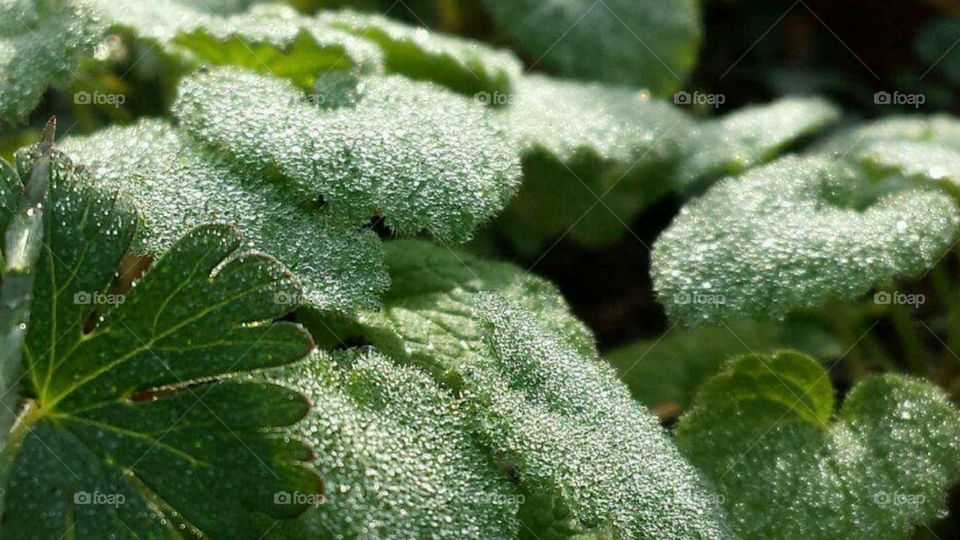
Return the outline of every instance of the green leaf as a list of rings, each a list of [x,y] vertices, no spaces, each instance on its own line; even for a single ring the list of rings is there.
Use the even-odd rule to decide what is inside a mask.
[[[345,32],[336,30],[321,24],[314,18],[301,15],[291,7],[275,4],[256,5],[244,12],[250,2],[223,2],[221,6],[177,0],[158,0],[146,3],[134,0],[86,0],[100,17],[115,28],[126,30],[138,38],[158,44],[163,50],[194,65],[207,64],[239,66],[291,80],[303,88],[310,88],[315,78],[325,73],[338,70],[379,71],[382,66],[382,55],[376,47]]]
[[[331,358],[320,353],[274,374],[284,383],[305,389],[315,406],[305,421],[298,426],[298,435],[315,443],[316,455],[312,465],[327,481],[326,499],[303,517],[277,528],[280,536],[290,538],[400,538],[501,539],[516,538],[519,496],[469,432],[469,422],[457,402],[438,387],[426,374],[412,367],[397,366],[377,352],[334,354]]]
[[[649,94],[628,89],[533,76],[522,79],[502,116],[518,146],[522,149],[523,187],[503,218],[503,231],[519,248],[532,253],[541,253],[544,244],[566,233],[585,244],[606,244],[621,237],[634,214],[670,191],[672,168],[681,151],[683,142],[693,128],[691,121],[674,107],[650,98]]]
[[[690,137],[685,140],[684,157],[675,176],[676,187],[681,190],[689,190],[724,175],[739,173],[757,165],[770,161],[799,141],[816,133],[839,120],[841,111],[833,104],[819,97],[786,97],[767,104],[746,106],[728,114],[719,119],[706,122]]]
[[[558,493],[582,528],[595,531],[608,530],[623,538],[733,538],[726,524],[724,513],[711,495],[711,489],[683,459],[654,416],[633,400],[625,386],[618,381],[613,370],[594,355],[585,355],[536,320],[532,314],[506,299],[485,292],[477,298],[476,313],[485,334],[487,350],[465,359],[461,368],[465,397],[476,418],[477,428],[496,456],[510,464],[526,492]]]
[[[136,216],[125,202],[94,187],[84,170],[75,168],[63,155],[56,154],[51,163],[51,183],[43,218],[43,251],[38,261],[31,316],[24,347],[23,408],[2,458],[10,465],[3,521],[3,538],[100,538],[133,535],[140,537],[173,536],[182,532],[243,538],[258,538],[250,513],[257,510],[282,519],[298,515],[305,507],[275,504],[273,493],[281,489],[320,490],[318,478],[300,463],[311,456],[304,445],[273,433],[272,429],[293,424],[306,414],[310,406],[298,393],[276,385],[235,380],[234,373],[290,363],[306,355],[313,346],[309,336],[296,324],[268,322],[292,309],[273,300],[278,294],[298,296],[298,285],[274,260],[255,253],[236,253],[242,241],[228,226],[211,226],[195,229],[174,245],[127,294],[110,287],[118,264],[135,232]],[[24,172],[34,160],[36,150],[19,153],[18,168]]]
[[[677,429],[677,441],[684,453],[716,483],[740,538],[906,538],[916,526],[936,519],[945,508],[946,490],[960,477],[960,415],[941,390],[923,381],[897,375],[874,376],[863,380],[851,391],[832,424],[833,392],[827,373],[815,360],[793,352],[782,352],[773,356],[749,355],[731,362],[724,371],[703,387],[691,412],[682,419]]]
[[[956,198],[960,198],[960,145],[957,141],[960,136],[960,122],[955,117],[947,115],[911,116],[892,116],[846,129],[819,143],[812,149],[812,153],[820,153],[844,160],[877,184],[875,190],[889,190],[901,185],[920,182],[933,183],[949,191]]]
[[[658,338],[641,340],[608,352],[604,356],[617,370],[621,379],[628,385],[634,398],[666,416],[670,416],[687,408],[696,391],[703,382],[718,372],[721,366],[731,358],[752,352],[768,352],[787,347],[801,350],[814,356],[833,357],[842,355],[844,350],[837,340],[811,321],[800,319],[792,319],[779,324],[750,321],[732,321],[721,327],[703,327],[692,330],[672,329]]]
[[[520,171],[517,156],[486,110],[433,84],[411,82],[399,77],[363,79],[363,96],[355,108],[343,107],[329,112],[308,104],[301,93],[285,82],[237,70],[221,69],[186,79],[174,111],[184,129],[198,140],[230,155],[240,170],[266,176],[278,176],[306,199],[322,198],[338,218],[354,223],[366,223],[372,216],[382,216],[389,227],[401,234],[428,232],[443,241],[464,241],[470,238],[475,227],[499,212],[516,187]]]
[[[2,261],[2,282],[0,286],[0,393],[0,449],[7,447],[12,426],[16,420],[23,346],[30,317],[30,306],[35,278],[35,268],[41,251],[43,230],[43,206],[50,178],[50,141],[46,140],[39,156],[32,165],[27,182],[22,186],[15,170],[6,161],[0,160],[0,172],[4,199],[0,214],[0,230],[5,230]],[[6,485],[8,463],[0,459],[0,486]],[[4,507],[5,490],[0,489],[0,510]],[[55,122],[50,122],[48,134],[52,140]],[[15,204],[7,204],[8,200],[20,198]]]
[[[484,261],[466,253],[416,240],[402,240],[385,243],[386,259],[391,279],[391,288],[382,300],[382,308],[376,312],[363,312],[358,316],[359,333],[378,348],[394,358],[414,362],[442,379],[455,375],[460,361],[471,352],[483,349],[481,330],[472,312],[473,303],[482,291],[496,292],[512,299],[534,314],[545,327],[563,337],[571,346],[585,354],[595,353],[594,340],[589,330],[570,313],[567,303],[552,284],[512,264]]]
[[[330,216],[329,209],[318,208],[311,200],[291,195],[277,183],[233,169],[221,156],[205,150],[183,133],[163,121],[142,119],[137,125],[129,127],[111,127],[89,136],[67,139],[62,149],[90,168],[103,185],[128,193],[142,215],[143,223],[136,245],[139,252],[150,254],[161,254],[181,235],[200,224],[213,222],[232,223],[241,231],[249,246],[273,255],[298,276],[304,286],[304,300],[320,309],[350,312],[360,307],[376,307],[379,295],[388,285],[379,239],[372,232],[342,225]]]
[[[380,48],[385,58],[385,68],[387,72],[401,74],[412,79],[430,81],[446,86],[455,91],[465,94],[478,96],[509,92],[513,81],[520,76],[521,66],[519,60],[510,51],[493,49],[481,43],[402,24],[381,16],[345,10],[337,12],[321,13],[318,18],[321,23],[376,43]],[[401,6],[393,5],[399,10]]]
[[[67,0],[54,2],[31,0],[0,0],[0,12],[5,13],[0,22],[0,110],[0,126],[19,121],[35,108],[48,87],[68,84],[81,57],[91,54],[101,34],[101,27],[83,3]]]
[[[929,268],[953,241],[960,218],[954,200],[938,191],[918,188],[886,194],[861,206],[862,193],[869,192],[870,181],[842,166],[821,158],[788,156],[715,184],[703,197],[688,204],[656,242],[651,257],[651,272],[657,294],[672,319],[691,325],[740,318],[781,318],[794,309],[819,307],[831,298],[853,299],[867,292],[872,286],[898,276],[909,277]]]
[[[650,0],[607,0],[600,2],[585,0],[483,0],[496,24],[533,59],[533,67],[540,65],[570,77],[646,87],[658,95],[669,95],[680,85],[696,62],[700,39],[699,4],[694,0],[681,0],[673,2],[658,2]]]

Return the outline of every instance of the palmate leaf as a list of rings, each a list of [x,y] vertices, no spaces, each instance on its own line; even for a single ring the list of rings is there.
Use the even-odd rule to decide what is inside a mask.
[[[564,76],[646,87],[658,95],[671,94],[682,82],[695,63],[700,41],[699,7],[696,1],[659,2],[648,0],[607,0],[596,2],[585,0],[484,0],[484,4],[490,12],[498,26],[536,62]]]
[[[444,379],[456,375],[458,365],[465,356],[483,348],[481,330],[472,312],[472,306],[480,292],[496,292],[512,299],[536,315],[543,325],[585,354],[595,353],[594,340],[589,330],[569,312],[569,308],[557,289],[550,283],[511,264],[483,261],[469,254],[417,240],[401,240],[385,243],[386,258],[391,280],[390,290],[385,294],[380,311],[359,313],[355,332],[395,359],[410,361]]]
[[[634,401],[612,370],[593,355],[584,355],[539,323],[533,315],[504,298],[484,292],[476,302],[477,317],[484,332],[487,349],[464,360],[459,368],[464,384],[464,395],[483,440],[498,458],[510,464],[526,492],[557,494],[582,531],[608,532],[619,538],[732,538],[722,510],[697,472],[684,461],[653,416]]]
[[[729,363],[725,370],[702,388],[690,413],[682,419],[677,429],[677,441],[686,456],[712,479],[722,495],[737,534],[744,539],[789,538],[831,539],[838,538],[907,538],[912,529],[936,518],[945,504],[947,488],[960,478],[960,415],[941,390],[927,382],[897,375],[876,376],[861,381],[852,389],[832,423],[834,395],[826,371],[814,360],[797,353],[783,351],[773,356],[749,355]]]
[[[70,0],[56,2],[33,0],[1,0],[0,7],[3,16],[0,20],[0,101],[0,127],[20,120],[36,107],[48,86],[65,84],[82,57],[92,53],[102,30],[94,16],[82,3]]]
[[[691,325],[742,317],[779,319],[794,309],[819,306],[831,298],[852,299],[891,277],[915,275],[930,267],[952,243],[960,219],[955,201],[937,190],[911,188],[864,201],[864,193],[871,193],[871,181],[847,167],[824,158],[787,156],[770,164],[721,181],[700,198],[687,205],[658,240],[651,255],[651,271],[657,294],[672,319]]]
[[[375,351],[361,352],[354,351],[327,356],[319,353],[300,363],[269,374],[281,382],[305,389],[315,406],[306,420],[298,427],[297,434],[315,444],[316,454],[313,464],[328,486],[324,502],[294,521],[277,526],[274,537],[295,539],[302,538],[437,538],[490,540],[515,538],[518,530],[517,507],[521,498],[470,433],[469,421],[456,401],[434,383],[428,375],[414,368],[398,366]]]
[[[22,411],[2,455],[9,468],[2,528],[3,538],[169,537],[184,533],[258,538],[251,511],[283,518],[298,515],[305,506],[276,504],[274,493],[281,490],[320,491],[318,477],[300,464],[311,456],[303,444],[274,433],[274,428],[291,425],[308,413],[309,405],[300,394],[279,386],[225,377],[233,373],[286,364],[305,356],[313,346],[309,336],[295,324],[269,322],[292,308],[273,299],[278,295],[298,296],[298,286],[273,259],[253,253],[237,254],[242,241],[226,226],[199,227],[174,244],[126,296],[109,288],[119,261],[134,234],[136,216],[125,202],[95,187],[85,173],[59,153],[52,158],[50,187],[43,217],[43,250],[37,265],[32,311],[24,348]],[[21,178],[35,158],[35,150],[17,156]]]
[[[524,180],[521,190],[503,217],[503,231],[521,250],[538,253],[545,243],[568,232],[574,239],[589,244],[605,244],[623,235],[632,215],[672,189],[672,168],[681,153],[683,141],[693,129],[692,121],[677,109],[642,92],[628,89],[535,76],[522,78],[501,116],[516,144],[521,148]]]
[[[691,136],[684,139],[683,157],[675,175],[676,188],[682,191],[691,189],[724,175],[740,173],[751,167],[770,161],[793,144],[823,129],[840,119],[840,111],[836,106],[822,98],[812,97],[786,97],[767,104],[743,107],[718,119],[705,122]]]

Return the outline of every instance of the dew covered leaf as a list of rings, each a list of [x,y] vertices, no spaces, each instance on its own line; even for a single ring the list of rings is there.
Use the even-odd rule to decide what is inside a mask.
[[[374,215],[384,217],[386,226],[403,235],[427,231],[440,241],[463,241],[469,239],[475,227],[497,213],[512,194],[519,179],[519,160],[488,112],[462,97],[428,83],[415,83],[399,77],[363,79],[362,99],[355,106],[326,111],[304,101],[302,94],[286,82],[236,70],[220,69],[186,79],[174,111],[186,131],[199,140],[230,155],[241,169],[263,175],[273,171],[305,197],[321,197],[339,219],[364,224]]]
[[[811,153],[818,153],[848,162],[862,174],[871,179],[877,184],[877,189],[890,189],[899,185],[921,182],[933,183],[948,190],[956,197],[960,196],[960,122],[954,116],[942,114],[929,116],[913,115],[892,116],[848,128],[820,142],[811,149]]]
[[[373,232],[345,226],[330,216],[329,209],[317,208],[312,200],[292,195],[280,185],[252,174],[241,173],[216,153],[207,151],[181,131],[162,121],[146,119],[131,127],[110,127],[89,136],[66,139],[61,148],[91,170],[103,185],[126,193],[137,206],[144,222],[134,246],[142,253],[157,254],[165,250],[181,235],[200,224],[214,222],[233,224],[241,231],[248,245],[276,257],[297,275],[303,286],[304,300],[319,309],[348,312],[363,307],[375,307],[379,295],[388,285],[379,239]]]
[[[684,156],[677,170],[675,179],[677,190],[687,190],[724,175],[739,173],[749,168],[772,160],[793,144],[820,131],[840,119],[840,110],[830,102],[818,97],[786,97],[767,104],[747,106],[736,110],[718,119],[705,122],[685,141]]]
[[[269,433],[272,428],[292,425],[306,414],[310,405],[298,393],[272,384],[238,381],[231,374],[289,363],[305,356],[313,346],[308,334],[295,324],[269,322],[292,308],[272,301],[277,294],[298,296],[297,283],[273,259],[254,253],[236,253],[242,242],[228,226],[196,228],[171,247],[127,294],[111,287],[118,264],[134,234],[137,214],[121,199],[96,187],[83,169],[77,169],[61,154],[55,154],[43,220],[43,250],[37,265],[30,321],[24,347],[23,409],[2,457],[9,467],[3,523],[3,538],[100,538],[124,536],[171,537],[183,532],[258,538],[251,512],[264,512],[277,518],[296,517],[305,507],[276,505],[272,494],[280,489],[320,490],[319,479],[301,463],[310,457],[304,445]],[[30,150],[17,154],[21,178],[35,157]]]
[[[542,250],[543,244],[568,232],[575,239],[591,245],[608,243],[622,236],[634,214],[670,190],[672,168],[693,125],[689,118],[677,109],[640,91],[531,75],[521,80],[509,106],[500,114],[517,146],[521,147],[524,181],[518,195],[505,214],[503,231],[520,249],[536,253]]]
[[[239,66],[291,80],[303,88],[310,88],[315,78],[330,71],[345,70],[376,72],[382,68],[382,54],[375,46],[344,32],[320,24],[315,18],[302,15],[290,7],[277,4],[255,5],[246,10],[250,2],[223,2],[215,7],[206,2],[193,2],[174,0],[143,2],[136,0],[86,0],[100,17],[116,28],[126,30],[136,37],[159,44],[164,50],[192,63]]]
[[[304,361],[270,374],[279,381],[305,390],[315,406],[296,433],[316,446],[314,468],[327,481],[326,501],[296,520],[277,527],[277,538],[437,538],[490,540],[515,538],[518,530],[517,509],[520,497],[470,433],[469,422],[457,402],[433,382],[428,375],[412,367],[398,366],[376,351],[352,352],[329,355],[318,353]]]
[[[392,286],[382,299],[382,307],[379,311],[360,313],[358,317],[358,333],[382,351],[399,360],[411,361],[442,379],[456,372],[459,364],[466,355],[483,348],[481,330],[472,312],[473,303],[481,292],[496,292],[514,300],[535,315],[545,327],[561,336],[574,348],[586,354],[595,353],[594,340],[589,330],[570,313],[567,303],[552,284],[512,264],[481,260],[467,253],[417,240],[400,240],[385,243],[386,259]]]
[[[603,357],[617,369],[620,378],[626,383],[637,400],[652,408],[666,418],[686,409],[701,384],[719,371],[720,367],[731,358],[753,352],[765,352],[786,348],[798,349],[817,357],[834,357],[842,355],[845,351],[840,342],[812,320],[792,318],[780,323],[748,321],[732,321],[719,327],[703,327],[693,330],[671,329],[662,336],[635,342],[608,352]]]
[[[432,81],[464,94],[478,96],[509,92],[513,81],[519,77],[521,70],[520,61],[510,51],[494,49],[482,43],[432,31],[426,28],[414,27],[377,15],[359,13],[348,9],[336,12],[321,12],[317,19],[323,24],[377,44],[384,55],[385,70],[389,73],[397,73],[416,80]]]
[[[479,295],[475,309],[488,348],[465,359],[460,368],[465,396],[483,440],[498,458],[510,464],[527,492],[557,493],[583,529],[596,531],[611,531],[621,538],[732,538],[722,510],[697,472],[681,458],[675,446],[653,416],[634,400],[611,368],[594,355],[584,355],[514,302],[489,293]]]
[[[871,188],[870,181],[846,167],[823,158],[787,156],[767,165],[753,169],[738,177],[727,177],[684,208],[656,242],[651,257],[651,273],[657,294],[672,319],[688,325],[717,322],[737,318],[781,318],[794,309],[819,307],[831,298],[852,299],[867,292],[874,285],[896,277],[911,277],[929,268],[952,243],[960,219],[954,200],[937,190],[917,188],[888,193],[864,204],[861,196]]]
[[[541,65],[568,77],[649,88],[657,95],[669,95],[680,85],[695,64],[700,42],[700,13],[698,1],[690,0],[660,2],[649,0],[608,0],[597,2],[586,0],[483,0],[485,5],[499,28],[534,60],[534,66]]]
[[[782,352],[772,356],[750,355],[736,359],[702,388],[691,411],[679,423],[675,438],[686,456],[715,482],[738,534],[744,539],[789,538],[831,539],[838,538],[906,538],[915,527],[936,519],[945,508],[946,491],[960,476],[960,414],[940,389],[921,380],[891,374],[864,379],[851,390],[833,422],[834,395],[827,372],[813,359],[794,352]]]
[[[0,126],[19,121],[37,106],[49,86],[67,84],[80,59],[91,54],[101,35],[102,28],[86,6],[76,1],[43,2],[34,0],[0,0],[0,12],[4,13],[0,21]]]

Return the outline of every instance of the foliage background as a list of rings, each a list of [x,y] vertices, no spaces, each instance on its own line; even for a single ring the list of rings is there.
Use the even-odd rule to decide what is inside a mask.
[[[721,115],[748,104],[766,102],[785,94],[822,94],[840,105],[850,120],[913,111],[875,104],[874,92],[922,93],[926,100],[919,112],[927,114],[938,112],[960,113],[960,94],[952,81],[960,81],[949,67],[960,62],[960,34],[946,36],[941,57],[931,58],[918,51],[917,42],[933,37],[930,24],[960,15],[960,3],[948,0],[875,3],[864,0],[799,0],[794,1],[710,0],[703,5],[703,44],[697,66],[685,89],[726,96],[718,110],[697,109],[693,114],[704,117]],[[649,268],[650,248],[684,202],[669,194],[625,224],[631,231],[616,243],[602,248],[588,248],[566,237],[535,257],[512,249],[493,223],[474,244],[475,249],[518,264],[555,282],[580,318],[596,333],[601,351],[607,352],[643,339],[654,340],[678,331],[667,319],[652,290]],[[856,304],[834,305],[806,316],[816,320],[838,344],[820,355],[825,361],[841,360],[831,374],[840,396],[863,374],[886,369],[926,376],[960,399],[960,336],[952,335],[960,325],[960,251],[955,248],[922,280],[897,285],[900,290],[924,294],[928,301],[913,313],[872,309],[869,299]],[[87,69],[69,92],[49,91],[24,129],[4,132],[0,141],[0,154],[8,158],[16,148],[36,139],[45,120],[53,114],[60,118],[61,135],[89,133],[111,123],[127,124],[140,117],[163,115],[174,95],[174,77],[157,67],[163,65],[153,52],[118,48],[110,62],[95,70]],[[331,7],[352,7],[500,45],[510,45],[497,34],[489,16],[476,0],[289,0],[305,13]],[[916,538],[960,538],[960,487],[951,492],[951,516],[917,533]],[[121,107],[76,107],[71,100],[74,91],[118,92],[133,97]],[[667,426],[675,420],[676,408],[657,408]],[[607,212],[602,205],[591,211]]]

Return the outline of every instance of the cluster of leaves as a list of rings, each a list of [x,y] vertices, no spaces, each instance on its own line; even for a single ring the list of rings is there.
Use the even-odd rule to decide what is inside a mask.
[[[959,224],[960,123],[950,117],[891,118],[809,141],[841,117],[836,107],[819,98],[786,98],[702,122],[663,101],[693,65],[699,36],[696,2],[483,2],[506,39],[564,78],[526,74],[514,53],[349,10],[305,15],[281,4],[220,0],[202,9],[187,1],[0,0],[19,23],[0,22],[0,118],[15,122],[32,110],[47,87],[61,85],[107,32],[160,49],[178,83],[169,114],[66,139],[54,150],[51,136],[0,164],[0,228],[7,231],[0,293],[1,529],[4,537],[473,538],[642,538],[899,537],[939,516],[948,488],[960,478],[960,414],[937,387],[919,379],[890,375],[861,380],[836,413],[827,370],[789,346],[818,357],[834,346],[816,324],[755,322],[861,296],[878,283],[927,271],[953,242]],[[721,325],[684,332],[639,365],[636,347],[600,358],[594,339],[553,285],[512,264],[486,261],[456,248],[502,211],[497,227],[520,250],[531,251],[566,234],[591,246],[614,241],[634,214],[668,193],[700,196],[686,205],[653,249],[652,279],[671,319],[686,326]],[[686,408],[673,435],[641,403]],[[133,284],[117,268],[130,252],[151,265]],[[648,44],[633,35],[638,27],[655,38]],[[24,61],[39,42],[46,51]]]

